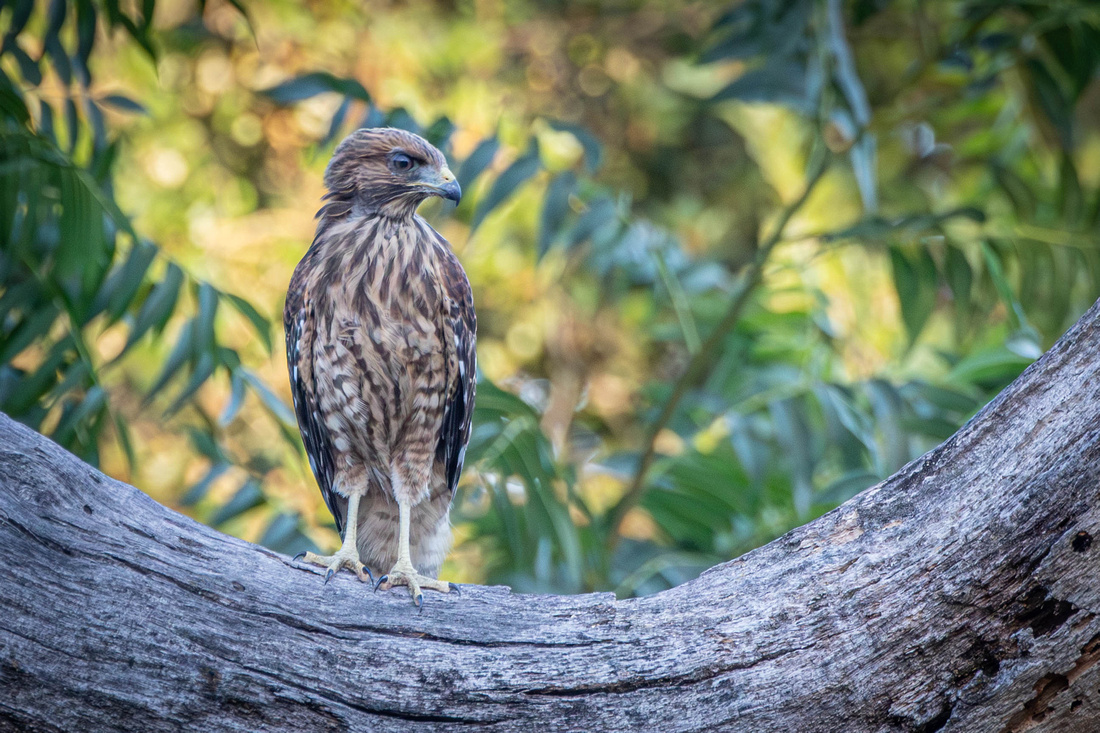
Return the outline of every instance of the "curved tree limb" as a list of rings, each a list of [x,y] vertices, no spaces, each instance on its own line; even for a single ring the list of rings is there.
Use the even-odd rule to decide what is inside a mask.
[[[465,587],[462,594],[433,597],[422,616],[414,613],[405,594],[374,594],[348,574],[325,585],[314,570],[294,566],[285,557],[215,532],[96,472],[35,433],[0,419],[0,731],[471,731],[633,730],[1079,732],[1095,731],[1100,715],[1100,550],[1100,428],[1100,304],[1096,305],[1055,347],[943,445],[827,515],[682,586],[651,597],[616,602],[609,593],[567,597],[513,595],[504,588]]]

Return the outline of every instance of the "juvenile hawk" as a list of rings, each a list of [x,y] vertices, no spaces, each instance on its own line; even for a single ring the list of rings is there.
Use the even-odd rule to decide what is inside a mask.
[[[343,566],[352,570],[363,580],[385,571],[375,589],[407,584],[415,605],[422,606],[422,587],[447,592],[455,586],[436,578],[451,541],[449,511],[470,435],[475,387],[475,317],[469,281],[445,240],[415,213],[419,204],[432,195],[458,202],[462,193],[441,152],[420,137],[399,129],[359,129],[339,144],[325,173],[326,194],[313,243],[293,273],[284,310],[288,364],[297,419],[314,474],[344,542],[332,557],[305,553],[305,561],[327,567],[326,581]]]

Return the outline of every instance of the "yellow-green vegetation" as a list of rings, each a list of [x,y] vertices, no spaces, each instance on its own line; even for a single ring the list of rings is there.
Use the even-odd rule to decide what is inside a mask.
[[[479,393],[473,438],[455,514],[457,544],[444,574],[462,582],[506,582],[521,590],[654,592],[764,542],[849,498],[947,437],[1034,359],[1100,294],[1100,14],[1090,2],[842,0],[580,3],[411,0],[401,4],[78,0],[0,4],[0,408],[165,503],[226,531],[286,552],[339,543],[303,456],[290,410],[279,316],[290,272],[311,240],[325,162],[337,140],[356,126],[390,124],[418,130],[446,151],[466,193],[459,208],[429,203],[422,212],[452,242],[473,283],[479,320]]]

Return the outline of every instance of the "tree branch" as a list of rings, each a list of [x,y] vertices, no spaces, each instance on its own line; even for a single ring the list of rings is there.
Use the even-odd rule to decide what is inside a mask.
[[[660,434],[668,425],[689,389],[701,379],[706,368],[712,365],[717,350],[739,321],[750,296],[762,279],[764,267],[772,251],[781,240],[785,227],[805,203],[827,169],[829,156],[824,152],[815,159],[802,194],[783,210],[772,234],[757,250],[722,318],[699,349],[693,354],[685,370],[675,384],[671,393],[647,432],[637,468],[624,494],[609,513],[607,543],[613,549],[620,539],[619,530],[627,514],[636,505],[645,489],[648,473],[656,457],[656,442]]]
[[[1053,348],[945,444],[821,518],[677,588],[646,598],[617,601],[608,593],[567,597],[514,595],[504,588],[463,587],[461,595],[433,596],[419,616],[403,592],[375,593],[344,572],[325,586],[319,572],[196,523],[90,468],[34,432],[0,417],[0,698],[0,731],[525,731],[802,731],[948,731],[958,733],[1091,733],[1100,713],[1100,515],[1100,303]]]

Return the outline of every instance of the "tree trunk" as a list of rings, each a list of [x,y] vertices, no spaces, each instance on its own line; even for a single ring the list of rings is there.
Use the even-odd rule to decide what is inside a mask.
[[[481,727],[496,731],[837,731],[1094,732],[1100,729],[1100,552],[1097,504],[1100,487],[1100,303],[1053,348],[946,443],[825,516],[682,586],[648,598],[617,601],[609,593],[567,597],[514,595],[504,588],[464,587],[461,595],[432,595],[420,616],[402,591],[375,594],[346,572],[325,586],[318,570],[292,565],[288,558],[223,535],[159,505],[137,490],[102,475],[36,434],[0,416],[0,709],[0,731],[465,731]]]

